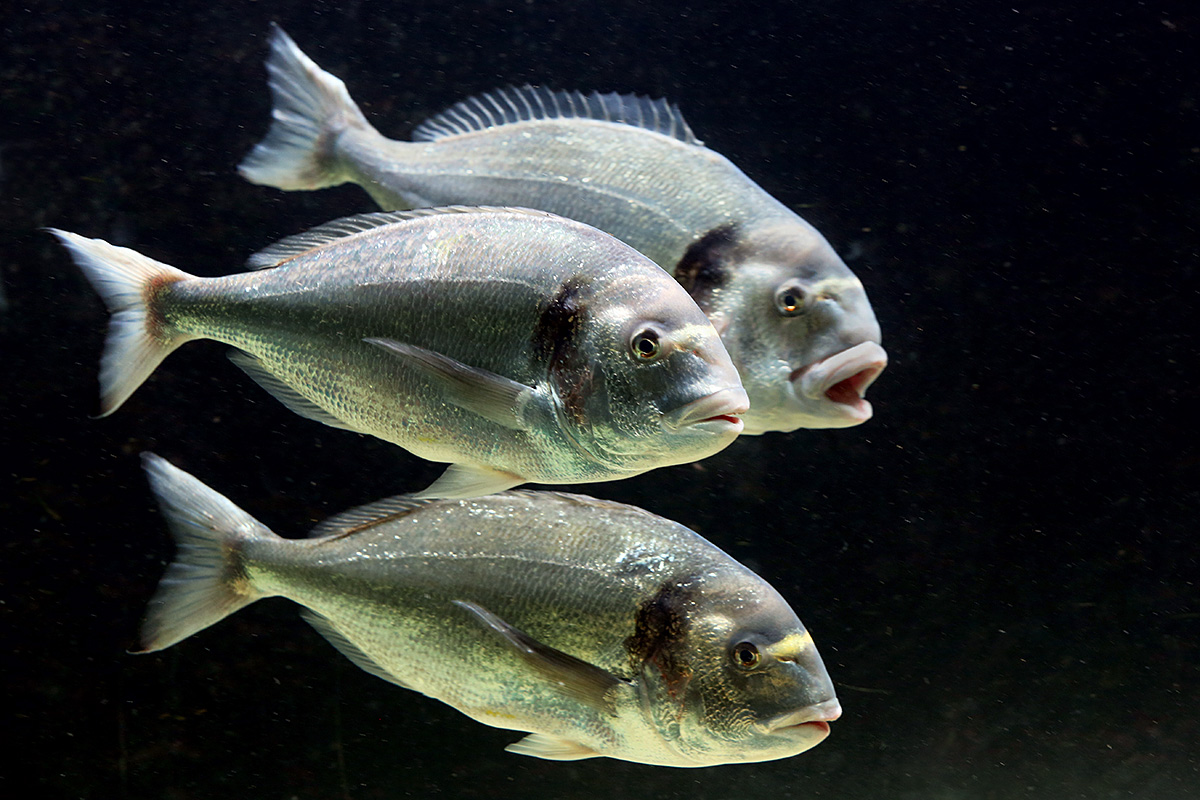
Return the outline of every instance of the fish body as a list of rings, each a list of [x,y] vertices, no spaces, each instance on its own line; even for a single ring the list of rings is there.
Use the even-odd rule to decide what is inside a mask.
[[[510,492],[472,500],[382,501],[325,522],[305,540],[281,539],[211,488],[149,453],[145,469],[180,550],[149,607],[142,632],[143,652],[164,649],[262,597],[283,596],[307,608],[306,619],[357,665],[382,678],[447,703],[481,723],[531,734],[508,750],[561,761],[601,756],[683,768],[793,756],[821,742],[841,710],[813,640],[790,607],[770,585],[687,528],[630,506],[552,492]]]
[[[878,324],[861,282],[814,227],[767,193],[726,158],[702,145],[674,106],[630,95],[559,92],[530,88],[502,90],[466,100],[417,128],[412,142],[388,140],[373,127],[351,99],[342,81],[317,67],[279,27],[274,29],[268,65],[275,102],[273,127],[239,167],[247,180],[288,190],[315,189],[347,182],[359,183],[383,209],[459,203],[513,205],[542,209],[592,224],[631,245],[676,277],[713,321],[740,373],[752,406],[745,419],[745,433],[853,426],[872,416],[864,393],[887,364]]]
[[[423,496],[474,496],[527,482],[567,483],[612,480],[708,456],[729,444],[739,432],[747,398],[717,333],[685,291],[638,252],[592,227],[541,212],[506,209],[447,209],[439,211],[367,215],[340,220],[275,245],[252,260],[267,269],[215,278],[196,278],[126,249],[56,231],[114,313],[101,370],[102,413],[112,412],[172,349],[193,338],[212,338],[239,348],[234,361],[290,408],[313,419],[394,442],[421,457],[453,465]]]

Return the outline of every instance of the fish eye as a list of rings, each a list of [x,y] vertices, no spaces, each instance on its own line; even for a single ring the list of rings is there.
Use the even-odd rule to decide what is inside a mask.
[[[799,316],[806,311],[806,302],[808,298],[808,292],[800,284],[785,284],[778,289],[775,294],[775,303],[777,311],[783,316],[789,317]]]
[[[760,652],[756,646],[750,642],[741,642],[732,648],[732,657],[736,666],[742,669],[749,670],[755,668],[761,663],[762,657]]]
[[[631,352],[639,362],[647,363],[656,360],[663,350],[658,332],[652,328],[646,328],[639,331],[631,337],[630,344]]]

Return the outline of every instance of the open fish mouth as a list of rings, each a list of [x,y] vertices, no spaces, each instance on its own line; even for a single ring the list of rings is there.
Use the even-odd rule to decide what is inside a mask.
[[[748,395],[742,387],[729,387],[700,398],[670,412],[665,415],[665,424],[672,429],[702,425],[707,429],[711,428],[715,432],[725,432],[731,429],[740,434],[744,424],[741,418],[749,409]]]
[[[768,721],[765,727],[771,733],[780,733],[799,734],[819,740],[824,739],[829,733],[829,723],[839,718],[842,713],[840,702],[835,698],[794,711],[782,714]]]
[[[868,420],[872,414],[871,404],[865,400],[865,392],[887,366],[888,359],[886,351],[877,343],[868,341],[853,346],[823,359],[795,370],[789,376],[797,396],[833,404],[839,416],[845,417],[852,425]]]

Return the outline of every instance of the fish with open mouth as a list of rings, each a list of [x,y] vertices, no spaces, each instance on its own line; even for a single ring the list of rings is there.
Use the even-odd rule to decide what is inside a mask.
[[[682,288],[633,248],[590,226],[540,211],[496,208],[449,208],[348,217],[279,242],[251,259],[262,270],[201,279],[122,247],[54,230],[113,313],[101,366],[101,416],[114,412],[172,350],[192,339],[210,338],[235,346],[233,361],[292,411],[326,424],[373,435],[427,459],[452,464],[420,497],[468,497],[507,489],[525,482],[574,483],[617,480],[658,467],[700,460],[724,448],[740,433],[747,395],[714,327]]]
[[[814,227],[761,188],[730,161],[702,144],[674,105],[633,95],[568,92],[529,87],[503,89],[464,100],[416,128],[411,142],[388,140],[367,121],[341,80],[318,67],[277,25],[272,32],[267,64],[274,103],[272,127],[238,168],[249,181],[286,190],[310,190],[350,182],[360,184],[385,210],[454,203],[522,206],[543,209],[594,225],[638,249],[674,276],[712,320],[740,373],[752,407],[744,417],[745,433],[854,426],[870,418],[874,410],[864,394],[887,365],[880,329],[862,283]]]
[[[141,634],[143,653],[168,648],[259,599],[281,595],[305,607],[305,619],[360,668],[385,680],[440,700],[483,724],[529,733],[507,750],[557,761],[607,757],[663,766],[696,767],[790,757],[821,743],[842,711],[811,634],[772,586],[686,527],[627,505],[554,492],[509,492],[468,500],[384,500],[323,522],[307,540],[282,539],[217,492],[152,453],[143,455],[146,472],[179,549],[149,606]]]

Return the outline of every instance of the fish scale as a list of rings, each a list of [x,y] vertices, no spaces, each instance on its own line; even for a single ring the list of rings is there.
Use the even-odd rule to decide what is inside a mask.
[[[507,749],[554,760],[604,756],[653,764],[688,767],[789,757],[820,743],[841,711],[830,680],[808,632],[782,597],[763,580],[684,526],[622,504],[551,492],[510,492],[469,500],[414,501],[395,497],[326,521],[307,539],[282,539],[198,480],[151,454],[145,454],[147,474],[179,549],[149,606],[142,630],[143,653],[167,648],[258,599],[281,595],[304,607],[307,620],[356,665],[377,676],[446,703],[481,722],[530,734]],[[748,668],[738,653],[753,647],[758,660]]]
[[[737,437],[747,402],[740,380],[714,328],[683,289],[638,252],[590,226],[545,213],[517,209],[460,207],[424,212],[368,215],[340,220],[283,241],[253,259],[255,266],[276,266],[217,278],[197,278],[108,243],[57,232],[114,313],[101,371],[103,411],[110,414],[171,350],[190,339],[212,338],[236,347],[233,361],[287,406],[306,417],[390,441],[425,459],[453,464],[422,496],[474,496],[526,483],[577,483],[630,477],[657,467],[694,461],[719,451]],[[655,351],[649,358],[635,352],[635,342],[653,337]]]
[[[291,190],[309,190],[351,182],[360,185],[385,210],[458,203],[517,206],[542,209],[596,226],[636,248],[681,282],[717,328],[750,397],[744,433],[853,426],[868,420],[874,411],[864,394],[888,363],[879,326],[861,282],[817,229],[760,187],[727,158],[702,145],[673,104],[632,95],[555,91],[531,86],[501,89],[462,101],[417,127],[410,142],[387,139],[370,124],[339,79],[321,69],[278,27],[273,29],[267,63],[275,107],[268,135],[246,156],[238,170],[251,182]]]

